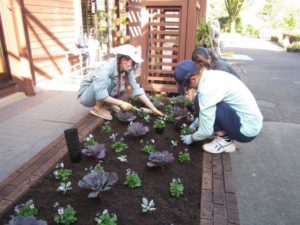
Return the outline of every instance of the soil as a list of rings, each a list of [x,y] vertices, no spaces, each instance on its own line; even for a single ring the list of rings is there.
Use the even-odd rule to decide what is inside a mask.
[[[100,198],[95,199],[87,198],[89,191],[78,187],[77,183],[84,175],[88,173],[88,168],[95,165],[99,162],[94,158],[83,156],[82,161],[76,164],[72,164],[67,154],[63,159],[66,168],[72,170],[73,174],[70,179],[72,183],[73,190],[64,195],[56,190],[60,182],[54,178],[53,170],[43,178],[26,193],[17,204],[24,203],[31,198],[39,211],[37,218],[45,220],[50,224],[55,224],[53,217],[56,211],[53,207],[55,202],[64,207],[69,204],[76,210],[77,222],[73,224],[88,225],[95,225],[94,219],[97,213],[102,211],[107,208],[110,213],[116,213],[119,225],[200,225],[200,201],[202,173],[202,152],[200,149],[200,144],[191,147],[183,145],[180,140],[180,134],[175,131],[174,124],[167,124],[162,135],[156,134],[154,128],[152,128],[153,121],[149,123],[143,122],[150,130],[143,139],[145,141],[155,139],[155,145],[157,150],[167,150],[173,153],[175,160],[162,171],[161,169],[150,169],[146,166],[148,155],[141,151],[143,144],[139,142],[141,138],[130,138],[126,137],[125,140],[129,147],[126,151],[128,162],[123,163],[116,159],[121,154],[114,152],[111,148],[112,142],[109,138],[109,134],[104,134],[100,133],[100,127],[94,130],[93,134],[98,143],[104,143],[108,152],[102,164],[106,171],[113,171],[117,173],[119,177],[119,181],[108,191],[104,192]],[[138,173],[142,181],[142,186],[134,189],[128,187],[123,185],[125,178],[127,167]],[[169,192],[169,184],[173,178],[180,178],[184,186],[184,195],[178,198],[171,196]],[[151,213],[142,213],[141,208],[142,197],[155,200],[157,210]],[[128,125],[121,124],[116,118],[111,124],[113,131],[118,133],[118,141],[127,129]],[[191,158],[191,162],[184,164],[179,163],[178,158],[179,151],[183,150],[188,147]],[[12,208],[0,220],[2,224],[6,224],[13,213],[14,213]],[[179,145],[175,148],[172,148],[170,140],[177,140]]]

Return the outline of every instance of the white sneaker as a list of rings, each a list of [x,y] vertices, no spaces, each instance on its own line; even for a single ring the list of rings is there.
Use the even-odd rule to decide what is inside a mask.
[[[211,142],[203,145],[202,148],[207,152],[215,154],[226,152],[227,153],[231,153],[235,151],[236,150],[236,146],[233,143],[233,141],[229,141],[229,142],[224,139],[220,137],[215,137],[215,139]]]

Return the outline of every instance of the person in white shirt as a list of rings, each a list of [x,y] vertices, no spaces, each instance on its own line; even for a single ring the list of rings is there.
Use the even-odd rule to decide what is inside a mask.
[[[182,135],[181,139],[186,146],[196,141],[201,141],[214,135],[213,141],[202,146],[204,150],[211,153],[234,152],[236,148],[232,140],[243,142],[249,142],[255,139],[261,130],[262,126],[263,117],[260,111],[253,95],[243,82],[236,77],[224,71],[212,70],[208,70],[206,64],[203,68],[203,62],[188,60],[183,60],[176,65],[174,76],[179,85],[179,89],[190,88],[196,89],[199,100],[199,107],[200,109],[198,117],[189,127],[196,131],[190,135]]]

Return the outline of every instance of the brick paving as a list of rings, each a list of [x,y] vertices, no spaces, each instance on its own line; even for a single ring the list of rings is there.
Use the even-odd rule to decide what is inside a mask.
[[[234,178],[231,166],[230,155],[226,153],[213,155],[209,153],[203,152],[203,172],[202,181],[200,217],[200,225],[235,225],[240,224],[236,193],[234,185]]]
[[[233,173],[231,167],[230,155],[225,153],[214,155],[204,152],[203,155],[203,169],[200,213],[200,225],[235,225],[240,224],[235,190]],[[20,197],[26,193],[32,185],[55,166],[58,161],[67,153],[67,149],[63,134],[62,134],[14,172],[0,183],[0,217],[7,211],[9,207],[16,203]],[[97,125],[101,124],[104,121],[89,114],[73,126],[79,129],[79,138],[81,140],[93,131]]]

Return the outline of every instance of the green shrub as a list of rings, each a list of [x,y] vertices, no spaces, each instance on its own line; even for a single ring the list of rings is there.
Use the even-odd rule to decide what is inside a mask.
[[[279,38],[276,36],[271,36],[271,39],[269,39],[273,42],[277,42],[275,43],[279,42]]]

